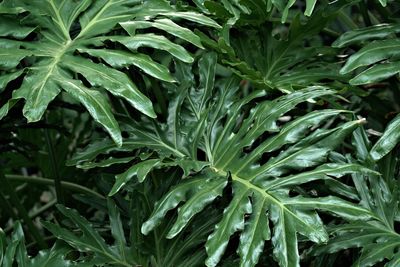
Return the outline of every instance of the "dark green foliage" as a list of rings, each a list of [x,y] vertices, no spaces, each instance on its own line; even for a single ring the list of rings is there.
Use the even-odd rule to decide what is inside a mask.
[[[0,7],[0,267],[25,266],[127,266],[162,267],[215,266],[278,266],[287,267],[380,266],[395,267],[400,265],[399,166],[400,121],[399,50],[399,4],[395,1],[297,1],[243,0],[239,1],[95,0],[2,0]]]

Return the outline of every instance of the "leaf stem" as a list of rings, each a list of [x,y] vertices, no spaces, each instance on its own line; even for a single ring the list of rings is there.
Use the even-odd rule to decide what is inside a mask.
[[[5,177],[8,179],[12,180],[25,182],[38,184],[54,186],[54,180],[46,178],[40,177],[25,176],[21,175],[6,174]],[[66,189],[80,193],[84,193],[87,194],[104,199],[104,196],[86,187],[73,183],[69,182],[61,181],[61,186]]]
[[[367,27],[372,25],[371,20],[368,13],[368,9],[367,9],[365,1],[361,1],[359,4],[359,8],[363,18],[364,22]]]
[[[50,164],[53,180],[54,178],[54,183],[56,191],[57,201],[58,203],[63,204],[65,203],[63,191],[61,184],[61,178],[59,175],[58,167],[53,144],[51,136],[49,131],[46,127],[44,130],[49,159],[50,159]]]
[[[354,30],[358,28],[357,24],[342,10],[341,9],[338,13],[338,18],[341,22],[347,26],[352,30]]]

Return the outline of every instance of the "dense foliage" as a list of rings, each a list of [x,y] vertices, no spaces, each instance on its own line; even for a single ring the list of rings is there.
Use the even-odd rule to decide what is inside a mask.
[[[25,266],[141,266],[145,267],[234,266],[321,266],[400,266],[400,104],[400,38],[400,3],[388,0],[289,1],[281,0],[196,0],[190,1],[138,0],[2,0],[0,6],[0,267]]]

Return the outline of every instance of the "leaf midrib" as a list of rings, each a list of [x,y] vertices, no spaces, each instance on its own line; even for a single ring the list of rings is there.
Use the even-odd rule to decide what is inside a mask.
[[[269,194],[261,188],[249,182],[249,181],[239,177],[235,175],[232,175],[232,180],[238,182],[247,187],[260,193],[264,198],[269,200],[278,206],[282,211],[286,212],[300,221],[304,221],[300,218],[294,213],[289,209],[280,201],[273,196]],[[309,225],[310,224],[305,223],[313,232],[318,231]]]
[[[39,89],[37,94],[35,94],[34,104],[33,107],[37,106],[40,99],[41,94],[45,86],[49,80],[60,61],[60,60],[67,50],[68,50],[72,43],[71,41],[67,41],[64,46],[62,46],[58,53],[54,56],[53,55],[53,59],[49,65],[47,65],[48,72],[42,81]]]
[[[80,38],[94,25],[98,22],[102,20],[98,19],[110,5],[118,4],[119,3],[124,1],[122,0],[114,2],[115,1],[111,0],[105,4],[97,13],[93,19],[83,28],[75,39],[76,40]]]
[[[62,19],[60,14],[59,9],[57,9],[55,5],[53,0],[49,0],[49,2],[53,10],[56,15],[56,18],[55,23],[60,26],[61,29],[63,34],[67,39],[68,41],[72,40],[70,38],[69,31],[65,26],[65,25]]]
[[[284,135],[289,132],[294,128],[298,127],[298,126],[301,122],[306,121],[310,119],[310,117],[303,116],[302,118],[295,123],[286,128],[283,128],[278,134],[274,136],[267,142],[259,146],[251,153],[249,157],[242,166],[236,172],[237,175],[242,169],[250,167],[248,165],[255,159],[260,156],[261,152],[263,152],[268,149],[270,149],[270,146],[277,142],[277,140]],[[321,116],[321,113],[315,113],[313,117],[312,118],[316,117]],[[331,110],[332,113],[336,112],[338,113],[344,111],[336,110]]]
[[[103,114],[107,115],[108,121],[112,122],[114,128],[119,126],[117,125],[113,122],[113,118],[109,115],[107,111],[103,106],[97,99],[96,97],[91,97],[93,96],[89,94],[84,90],[70,81],[64,81],[67,83],[71,86],[77,89],[84,94],[85,94],[94,101],[101,110],[103,110]]]

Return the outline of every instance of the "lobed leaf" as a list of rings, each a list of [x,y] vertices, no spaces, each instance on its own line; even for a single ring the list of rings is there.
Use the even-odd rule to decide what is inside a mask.
[[[378,41],[374,41],[369,44],[365,46],[359,51],[348,59],[346,63],[340,71],[340,73],[344,74],[349,72],[357,68],[364,66],[370,65],[378,62],[382,60],[397,56],[398,54],[398,48],[400,45],[400,40],[394,39],[390,39],[388,40]]]
[[[64,90],[85,106],[96,121],[107,130],[118,145],[122,142],[120,130],[108,104],[102,109],[94,104],[93,94],[101,104],[108,101],[104,95],[95,93],[90,87],[88,95],[83,92],[81,82],[88,82],[99,90],[106,90],[115,96],[123,99],[148,117],[156,117],[151,101],[139,89],[125,73],[115,68],[137,67],[145,74],[170,83],[174,81],[167,67],[154,61],[149,55],[137,53],[137,49],[144,46],[167,51],[174,57],[186,62],[193,62],[193,58],[183,46],[174,43],[161,34],[138,34],[131,32],[129,37],[124,31],[114,32],[118,25],[128,23],[146,24],[159,29],[163,29],[202,48],[199,37],[187,28],[169,19],[180,18],[193,21],[208,27],[220,27],[217,23],[204,15],[193,12],[179,11],[167,1],[159,0],[145,2],[126,0],[110,0],[60,1],[56,0],[34,1],[21,0],[14,3],[7,1],[0,5],[0,91],[8,83],[21,75],[22,71],[27,72],[22,85],[13,89],[12,97],[0,109],[0,118],[4,117],[19,99],[24,99],[23,115],[31,122],[39,121],[50,103]],[[120,42],[133,52],[111,49],[104,42],[108,40]],[[32,41],[27,39],[32,32],[38,37]],[[111,68],[98,62],[99,59],[104,60]],[[90,55],[94,61],[82,56]],[[171,31],[172,27],[180,31]]]
[[[371,39],[382,39],[390,36],[391,35],[400,31],[400,25],[396,24],[380,24],[376,25],[351,31],[348,31],[341,35],[338,39],[333,42],[332,46],[335,47],[340,48],[357,43]]]

